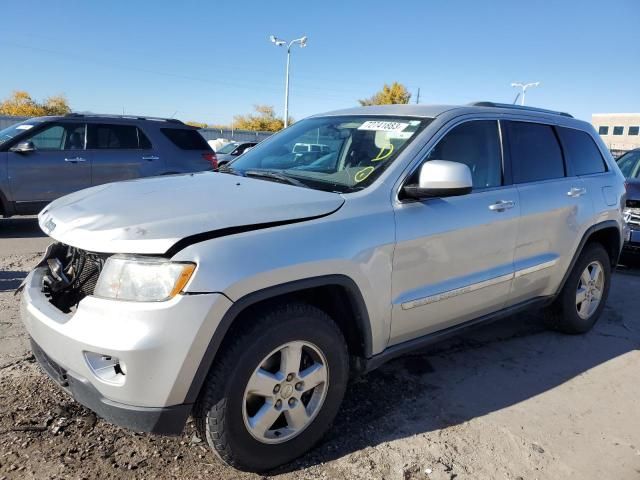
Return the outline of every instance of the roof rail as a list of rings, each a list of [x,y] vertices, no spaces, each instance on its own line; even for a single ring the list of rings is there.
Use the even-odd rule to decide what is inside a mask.
[[[65,117],[90,118],[108,118],[129,119],[140,120],[161,121],[182,124],[184,123],[182,121],[174,118],[150,117],[141,116],[135,115],[124,115],[104,114],[82,113],[77,113],[69,113],[64,115]]]
[[[482,101],[478,102],[473,102],[467,105],[470,106],[485,107],[491,107],[512,109],[537,112],[542,113],[552,114],[559,115],[571,118],[575,118],[571,114],[564,112],[556,111],[534,107],[510,104],[499,103],[487,101]]]

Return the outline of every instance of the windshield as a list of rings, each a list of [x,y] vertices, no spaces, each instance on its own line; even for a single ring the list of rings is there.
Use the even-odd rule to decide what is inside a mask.
[[[263,170],[292,178],[312,188],[343,192],[356,191],[370,185],[432,119],[380,116],[333,116],[311,118],[298,122],[265,142],[259,144],[230,164],[234,173],[253,172]]]
[[[13,125],[0,131],[0,146],[10,140],[37,125],[37,122],[28,120],[23,122]]]
[[[635,178],[640,176],[640,151],[631,151],[620,157],[617,161],[619,167],[626,179],[627,178]]]
[[[228,143],[217,150],[217,153],[226,154],[228,154],[232,152],[239,144],[235,143]]]

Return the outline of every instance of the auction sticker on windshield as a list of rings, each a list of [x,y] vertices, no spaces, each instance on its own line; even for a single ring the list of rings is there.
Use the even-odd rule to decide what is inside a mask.
[[[405,129],[409,125],[408,123],[385,121],[365,121],[357,130],[378,131],[395,132],[399,132]]]

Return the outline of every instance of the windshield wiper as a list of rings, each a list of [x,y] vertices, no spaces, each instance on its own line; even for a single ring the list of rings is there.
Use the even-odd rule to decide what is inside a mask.
[[[228,165],[230,164],[226,163],[225,164],[219,167],[217,171],[221,173],[226,173],[235,175],[242,176],[242,173],[240,171],[236,170],[230,166]]]
[[[268,170],[244,170],[244,175],[248,177],[252,177],[263,178],[300,187],[309,188],[306,184],[301,181],[289,176],[281,174]]]

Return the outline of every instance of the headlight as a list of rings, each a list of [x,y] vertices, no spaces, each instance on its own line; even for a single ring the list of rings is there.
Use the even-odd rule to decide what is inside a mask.
[[[100,275],[93,294],[99,297],[135,301],[163,301],[172,298],[184,288],[195,269],[195,263],[179,263],[159,258],[115,255],[108,258]]]

